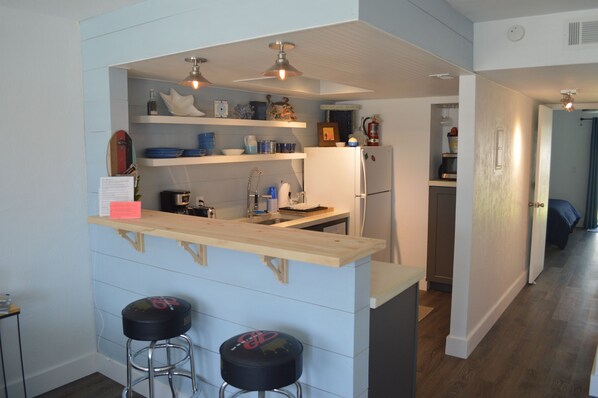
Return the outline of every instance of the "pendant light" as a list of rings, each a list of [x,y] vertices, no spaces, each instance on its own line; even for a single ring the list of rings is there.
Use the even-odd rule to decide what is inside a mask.
[[[568,112],[572,112],[575,108],[574,107],[574,100],[573,95],[575,95],[577,90],[571,89],[568,90],[562,90],[561,92],[562,96],[563,96],[561,100],[562,108]]]
[[[287,77],[300,76],[303,74],[291,65],[290,64],[286,57],[285,49],[290,50],[295,48],[295,44],[290,42],[277,41],[269,44],[269,48],[276,50],[278,50],[278,56],[273,66],[266,70],[263,74],[265,76],[271,76],[276,77],[280,80],[285,80]]]
[[[194,57],[189,57],[184,59],[186,60],[184,61],[192,63],[192,68],[190,74],[183,80],[178,83],[179,85],[191,87],[196,90],[202,87],[207,86],[213,84],[201,75],[200,68],[200,64],[208,61],[204,58]]]

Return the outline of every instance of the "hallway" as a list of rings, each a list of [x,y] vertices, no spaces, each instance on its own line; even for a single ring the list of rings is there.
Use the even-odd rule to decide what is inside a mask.
[[[450,312],[450,294],[434,291],[420,292],[420,304],[434,307],[434,311],[419,323],[418,363],[417,368],[417,398],[440,397],[587,397],[591,370],[598,339],[598,235],[578,228],[570,237],[568,245],[564,251],[550,246],[546,252],[545,269],[538,279],[536,285],[528,285],[523,289],[467,360],[444,356],[445,337],[449,334]]]

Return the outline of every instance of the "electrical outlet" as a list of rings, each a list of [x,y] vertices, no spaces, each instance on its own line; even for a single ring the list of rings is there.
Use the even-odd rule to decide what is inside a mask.
[[[200,206],[200,204],[204,204],[200,202],[204,202],[204,197],[202,196],[196,196],[195,200],[195,204],[196,206]]]

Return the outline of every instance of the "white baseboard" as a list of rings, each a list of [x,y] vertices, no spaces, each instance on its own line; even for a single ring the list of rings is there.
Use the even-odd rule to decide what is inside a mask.
[[[527,281],[527,270],[517,278],[502,296],[495,304],[482,318],[472,330],[468,332],[466,337],[449,334],[446,339],[446,343],[445,354],[465,359],[469,356],[496,322],[505,310],[525,285]]]
[[[61,364],[53,368],[45,370],[32,375],[28,374],[26,382],[27,392],[27,396],[36,396],[47,392],[81,378],[90,375],[96,371],[95,361],[96,353],[92,352],[87,355],[69,362]],[[20,380],[15,384],[14,388],[20,388],[17,384],[20,383]]]

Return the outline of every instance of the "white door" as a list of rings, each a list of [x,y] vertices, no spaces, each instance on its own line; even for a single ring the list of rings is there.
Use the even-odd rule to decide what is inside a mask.
[[[528,283],[533,283],[542,271],[544,266],[547,221],[550,168],[552,129],[552,109],[545,106],[539,105],[536,159],[535,184],[533,201],[528,204],[532,210],[532,226],[529,270]]]

